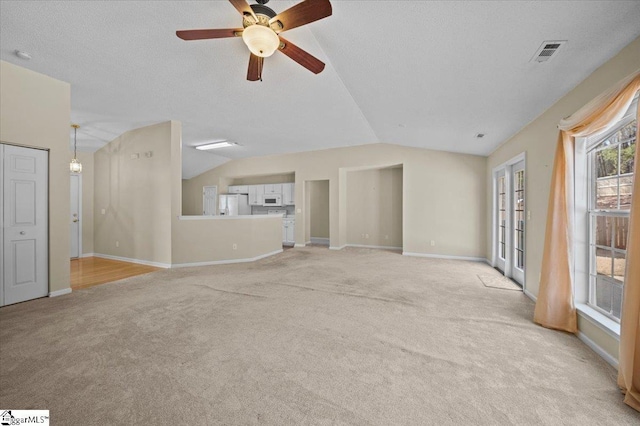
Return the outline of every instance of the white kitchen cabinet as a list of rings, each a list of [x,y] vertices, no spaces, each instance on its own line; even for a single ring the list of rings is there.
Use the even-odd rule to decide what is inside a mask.
[[[248,187],[249,201],[249,205],[257,205],[261,206],[263,202],[264,189],[264,185],[251,185]]]
[[[283,185],[282,183],[283,205],[295,205],[295,184],[293,183],[284,183]]]
[[[283,218],[283,245],[295,245],[295,218]]]
[[[249,189],[248,185],[233,185],[228,187],[228,193],[237,194],[248,194],[248,189]]]
[[[265,184],[264,187],[264,193],[267,194],[282,194],[282,184]]]

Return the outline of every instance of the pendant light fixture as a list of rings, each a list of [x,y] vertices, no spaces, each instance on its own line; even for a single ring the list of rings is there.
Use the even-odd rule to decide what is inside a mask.
[[[77,156],[77,130],[80,126],[76,124],[72,124],[71,127],[74,128],[74,154],[73,158],[70,163],[70,171],[73,173],[81,173],[82,171],[82,164],[78,161]]]

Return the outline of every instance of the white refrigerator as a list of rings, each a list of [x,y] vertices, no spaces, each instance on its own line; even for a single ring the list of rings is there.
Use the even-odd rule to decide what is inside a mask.
[[[228,216],[251,215],[251,208],[248,201],[248,194],[219,194],[219,214]]]

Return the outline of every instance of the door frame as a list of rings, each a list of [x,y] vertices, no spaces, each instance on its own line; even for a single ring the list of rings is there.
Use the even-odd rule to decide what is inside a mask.
[[[497,252],[498,234],[499,230],[497,217],[498,209],[497,177],[500,172],[504,170],[505,174],[506,194],[506,203],[508,207],[506,210],[506,220],[507,224],[506,228],[505,249],[505,262],[504,275],[509,278],[513,278],[513,269],[514,265],[513,260],[513,217],[512,213],[513,207],[513,184],[512,180],[513,172],[513,166],[522,161],[524,162],[525,178],[525,222],[524,226],[525,232],[525,269],[527,264],[526,259],[526,233],[528,216],[527,199],[527,171],[526,152],[522,152],[509,160],[497,166],[492,169],[492,227],[491,231],[492,251],[491,266],[496,267],[498,263]],[[523,277],[522,288],[526,291],[526,272]]]
[[[78,257],[76,258],[70,257],[70,259],[79,259],[83,257],[82,236],[83,219],[82,202],[82,194],[83,190],[82,183],[83,185],[82,173],[70,173],[70,180],[72,176],[78,176],[78,217],[79,221],[78,238]]]

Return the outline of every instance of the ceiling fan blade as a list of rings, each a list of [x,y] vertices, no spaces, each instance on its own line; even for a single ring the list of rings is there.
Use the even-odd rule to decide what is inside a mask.
[[[276,32],[283,32],[318,20],[332,15],[332,7],[329,0],[306,0],[293,6],[270,19],[269,24]]]
[[[264,58],[250,53],[250,58],[247,76],[247,80],[251,81],[255,81],[262,80],[262,70],[263,66]]]
[[[180,38],[187,41],[192,40],[212,39],[234,37],[239,35],[243,32],[243,28],[237,28],[235,29],[205,29],[183,30],[176,31],[176,35]]]
[[[246,0],[229,0],[232,5],[243,15],[248,14],[252,16],[255,23],[257,20],[257,18],[250,6]]]
[[[281,44],[280,51],[295,61],[315,74],[319,74],[325,68],[325,64],[307,52],[281,37],[280,36]]]

